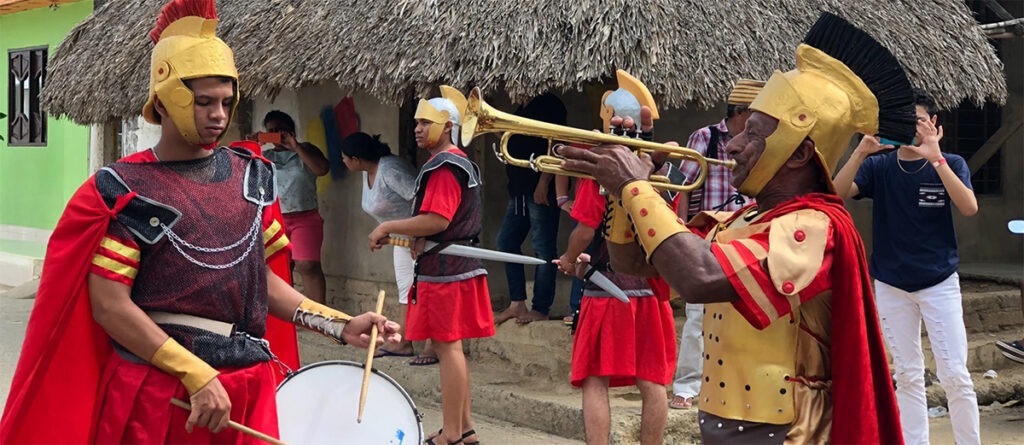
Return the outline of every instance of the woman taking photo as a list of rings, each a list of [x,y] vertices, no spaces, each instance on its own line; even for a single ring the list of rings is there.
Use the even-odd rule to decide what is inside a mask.
[[[361,205],[363,210],[380,223],[391,220],[411,217],[415,187],[416,169],[409,163],[392,154],[388,145],[381,142],[378,135],[371,136],[361,131],[348,136],[342,143],[341,150],[344,163],[349,170],[363,172]],[[394,271],[399,292],[399,301],[401,305],[407,305],[407,298],[414,279],[414,263],[408,248],[395,246],[393,250]],[[412,342],[406,340],[387,349],[378,347],[376,357],[390,356],[411,357],[415,353]],[[428,340],[423,351],[409,363],[414,366],[436,364],[438,360]],[[403,306],[402,320],[405,317]]]

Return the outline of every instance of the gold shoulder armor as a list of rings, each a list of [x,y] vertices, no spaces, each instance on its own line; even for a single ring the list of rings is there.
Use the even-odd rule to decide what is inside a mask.
[[[821,267],[830,231],[830,219],[821,211],[806,209],[787,214],[771,220],[769,232],[768,270],[775,288],[781,293],[788,296],[795,295],[804,289],[813,281]]]

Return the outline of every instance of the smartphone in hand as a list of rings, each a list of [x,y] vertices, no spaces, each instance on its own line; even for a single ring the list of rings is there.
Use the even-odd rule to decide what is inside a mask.
[[[276,145],[281,144],[281,133],[277,132],[257,132],[257,142],[261,144],[274,144]]]

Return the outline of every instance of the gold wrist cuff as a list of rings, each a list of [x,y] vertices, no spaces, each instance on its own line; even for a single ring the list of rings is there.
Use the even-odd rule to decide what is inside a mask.
[[[635,242],[635,235],[633,226],[629,219],[629,215],[622,206],[622,201],[609,194],[606,207],[604,230],[604,237],[607,242],[618,244],[629,244]]]
[[[219,372],[171,338],[168,338],[157,350],[149,360],[151,364],[179,379],[186,388],[190,395],[194,394],[211,381],[216,378]]]
[[[651,262],[651,257],[659,245],[670,237],[681,232],[689,232],[683,220],[672,210],[670,206],[652,186],[648,181],[635,181],[626,185],[621,191],[622,205],[629,214],[636,233],[636,238],[646,254],[647,261]]]
[[[354,317],[337,310],[311,300],[305,297],[294,311],[292,322],[325,335],[343,344],[346,343],[342,337],[342,331],[346,323]]]

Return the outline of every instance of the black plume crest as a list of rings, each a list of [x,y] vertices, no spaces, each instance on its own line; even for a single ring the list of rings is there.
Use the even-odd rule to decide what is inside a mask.
[[[892,53],[864,31],[832,13],[823,12],[804,39],[804,43],[817,49],[840,61],[858,76],[874,94],[879,106],[878,136],[910,145],[916,133],[916,119],[912,86],[902,66]]]

